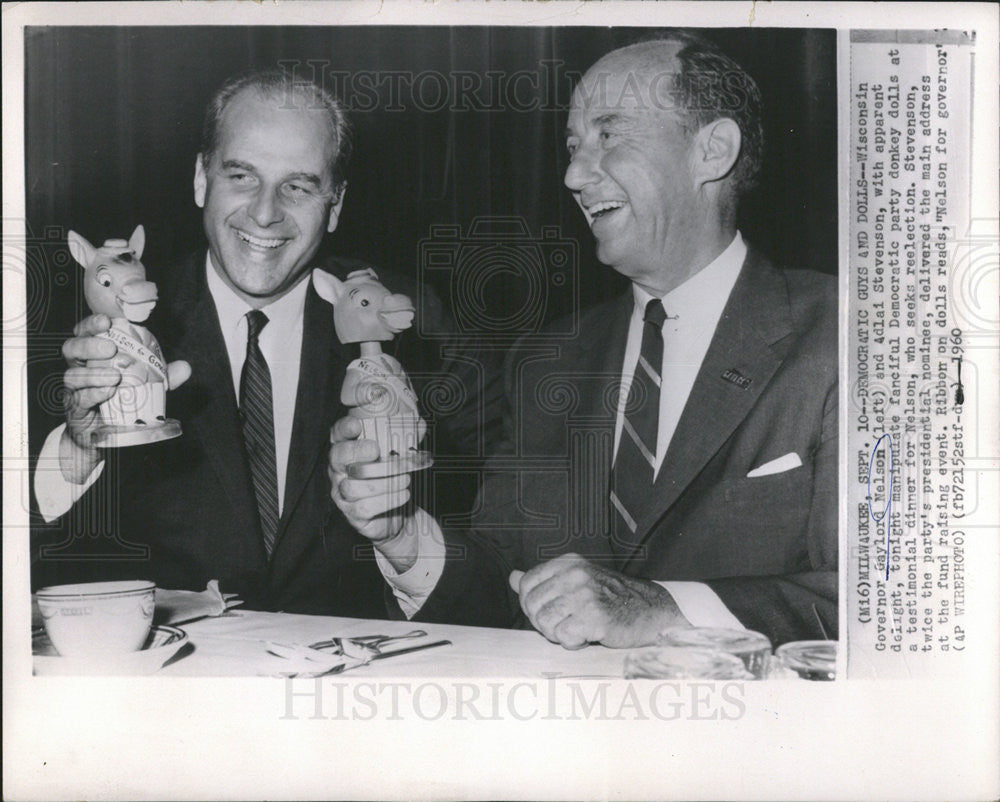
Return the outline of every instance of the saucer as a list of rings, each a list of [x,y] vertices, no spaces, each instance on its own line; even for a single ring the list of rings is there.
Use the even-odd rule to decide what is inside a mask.
[[[44,631],[34,636],[32,645],[34,674],[39,676],[124,675],[149,675],[155,673],[165,662],[176,654],[188,641],[188,635],[179,628],[163,625],[152,628],[143,649],[133,652],[88,656],[66,657],[58,655]]]

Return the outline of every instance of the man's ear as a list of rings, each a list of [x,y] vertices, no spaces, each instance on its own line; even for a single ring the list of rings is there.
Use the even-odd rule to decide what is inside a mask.
[[[730,174],[739,157],[742,139],[738,124],[730,118],[720,118],[705,125],[696,133],[693,151],[693,170],[699,184],[717,181]]]
[[[202,154],[200,152],[196,157],[196,162],[193,185],[194,189],[194,196],[196,204],[199,208],[204,208],[207,188],[207,178],[204,167]]]
[[[334,232],[339,222],[339,218],[347,188],[347,182],[343,181],[335,191],[334,200],[329,213],[327,229],[328,234]]]

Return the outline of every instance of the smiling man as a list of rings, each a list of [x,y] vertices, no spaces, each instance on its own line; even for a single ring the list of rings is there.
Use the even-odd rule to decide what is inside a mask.
[[[279,85],[271,97],[257,91],[239,90],[213,105],[222,107],[220,124],[211,125],[195,164],[195,202],[203,209],[212,267],[225,284],[255,309],[280,299],[299,284],[325,233],[336,229],[346,186],[341,168],[339,149],[346,140],[346,125],[341,114],[333,116],[321,107],[317,108],[301,90],[291,96],[291,103],[278,103],[284,88]],[[300,109],[292,108],[297,94]]]
[[[352,616],[387,617],[385,585],[368,542],[349,527],[332,506],[325,458],[331,423],[346,411],[340,403],[340,384],[354,352],[335,337],[331,306],[317,295],[309,279],[322,238],[336,229],[346,192],[345,169],[350,150],[348,126],[340,103],[324,89],[273,70],[231,79],[216,92],[206,112],[201,151],[195,160],[194,201],[202,209],[207,248],[155,275],[161,296],[149,324],[171,361],[168,411],[183,424],[183,436],[154,446],[101,451],[91,445],[91,432],[99,422],[97,406],[116,391],[121,373],[87,366],[88,361],[115,357],[115,344],[99,336],[110,327],[106,315],[85,318],[65,345],[66,423],[49,436],[38,464],[59,469],[36,470],[36,496],[41,514],[57,526],[35,532],[34,585],[126,577],[153,578],[160,587],[200,590],[213,578],[257,608]],[[474,395],[439,428],[439,444],[479,434],[479,398]],[[463,369],[424,353],[418,369],[426,376]],[[322,266],[341,277],[366,265],[336,257]],[[386,285],[416,294],[404,278],[383,273]],[[415,349],[404,345],[400,358],[409,363]],[[108,529],[93,532],[95,516]]]
[[[745,242],[736,227],[737,206],[759,172],[762,151],[761,100],[756,84],[740,66],[702,39],[681,33],[613,51],[590,68],[574,92],[565,139],[571,159],[564,180],[591,225],[600,261],[632,280],[627,294],[582,313],[575,342],[560,342],[548,358],[527,347],[509,354],[505,460],[494,463],[471,531],[444,530],[453,557],[446,559],[438,537],[408,538],[417,522],[380,514],[396,508],[401,498],[347,478],[344,467],[366,451],[350,421],[339,422],[331,455],[335,501],[357,527],[384,521],[376,536],[400,566],[409,563],[396,544],[419,543],[409,559],[435,566],[411,607],[417,619],[504,626],[530,624],[551,640],[573,649],[594,641],[618,648],[652,643],[665,628],[690,625],[744,627],[765,632],[776,645],[794,639],[837,637],[837,284],[831,277],[803,270],[781,271]],[[573,403],[561,403],[551,390],[558,381],[576,383]]]

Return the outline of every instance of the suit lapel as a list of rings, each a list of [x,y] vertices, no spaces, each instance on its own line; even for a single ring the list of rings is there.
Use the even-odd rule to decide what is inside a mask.
[[[792,331],[791,313],[785,282],[780,273],[751,248],[724,310],[668,449],[650,497],[651,505],[639,518],[636,533],[636,546],[649,536],[656,524],[746,417],[780,365],[783,358],[772,346]]]
[[[204,261],[199,265],[196,259],[177,286],[176,294],[171,300],[172,346],[169,359],[185,359],[191,364],[192,376],[178,391],[177,415],[185,431],[198,440],[225,491],[233,518],[240,531],[255,532],[263,555],[263,547],[244,449],[230,365],[217,314],[204,274]]]
[[[339,397],[340,376],[335,375],[335,363],[343,363],[339,342],[334,333],[331,307],[320,299],[310,284],[304,308],[303,337],[294,421],[291,436],[281,530],[287,526],[287,522],[313,470],[319,451],[329,446],[329,430]]]
[[[339,394],[345,368],[349,360],[349,348],[340,343],[335,333],[331,306],[320,298],[310,283],[305,300],[302,348],[293,427],[291,435],[282,517],[279,523],[276,545],[272,562],[272,581],[288,566],[292,565],[300,553],[319,535],[314,525],[298,526],[293,523],[301,518],[296,514],[304,493],[317,468],[317,461],[325,461],[330,443],[329,432],[340,408]],[[317,519],[314,524],[322,527],[323,519]]]
[[[224,489],[237,530],[247,532],[258,549],[262,564],[266,560],[249,470],[243,446],[242,431],[229,361],[215,306],[207,286],[203,258],[191,260],[177,278],[169,302],[171,320],[152,325],[163,326],[168,335],[163,339],[172,345],[168,358],[189,360],[193,375],[177,392],[176,416],[182,421],[186,436],[196,437]],[[302,351],[282,513],[270,570],[273,578],[283,574],[317,535],[316,527],[291,525],[300,518],[295,514],[318,461],[329,446],[329,429],[339,410],[339,388],[351,350],[335,337],[331,306],[319,298],[310,283],[304,307]]]

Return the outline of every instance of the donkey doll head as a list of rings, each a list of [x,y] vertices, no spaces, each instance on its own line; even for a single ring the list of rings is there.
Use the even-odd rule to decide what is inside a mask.
[[[145,266],[140,262],[145,240],[143,227],[139,224],[127,242],[121,239],[108,239],[101,248],[96,248],[80,235],[70,230],[68,237],[69,248],[73,257],[84,269],[84,295],[91,312],[95,314],[102,313],[112,318],[124,318],[134,323],[142,323],[148,318],[157,301],[157,289],[155,284],[146,280]]]
[[[336,333],[342,343],[389,341],[397,334],[412,326],[415,311],[411,300],[405,295],[392,293],[379,282],[376,273],[370,269],[351,272],[344,282],[321,270],[314,270],[312,274],[313,282],[318,294],[334,306],[334,320]]]

